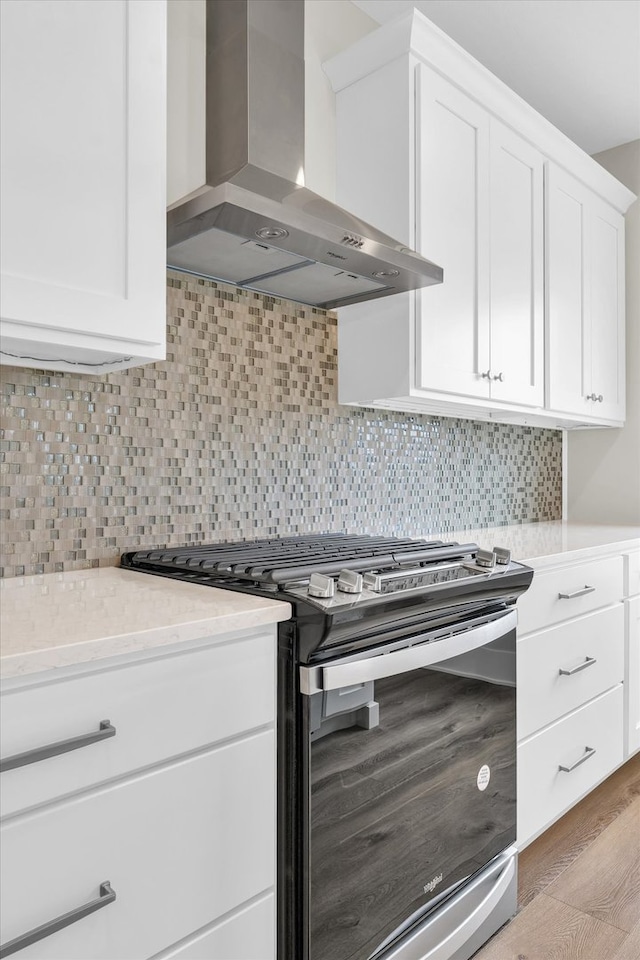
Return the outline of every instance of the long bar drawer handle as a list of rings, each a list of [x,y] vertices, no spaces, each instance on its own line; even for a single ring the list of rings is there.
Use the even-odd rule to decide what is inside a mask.
[[[559,593],[558,596],[559,599],[572,599],[583,596],[596,591],[596,586],[591,586],[585,585],[585,587],[581,589],[575,591],[571,593]]]
[[[564,676],[571,676],[597,663],[596,658],[587,657],[585,660],[573,668],[569,669],[559,668],[559,675]]]
[[[98,731],[86,734],[40,747],[0,760],[0,773],[16,768],[27,765],[77,749],[106,739],[115,736],[116,728],[112,726],[109,720],[101,720]]]
[[[53,934],[111,903],[116,900],[116,893],[112,888],[109,881],[104,881],[99,888],[99,897],[84,904],[79,907],[24,934],[0,946],[0,958],[5,958]]]
[[[559,765],[559,771],[568,773],[571,772],[590,758],[596,753],[596,749],[587,746],[583,755],[570,766]]]

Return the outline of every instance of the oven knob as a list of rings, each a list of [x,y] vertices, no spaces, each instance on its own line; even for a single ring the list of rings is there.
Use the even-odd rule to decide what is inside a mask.
[[[496,564],[501,565],[508,565],[510,561],[511,555],[509,550],[505,548],[494,547],[493,552],[495,556],[495,560]]]
[[[335,584],[333,578],[317,573],[313,573],[309,581],[308,594],[313,597],[322,598],[330,598],[334,596],[335,590]]]
[[[346,593],[358,594],[362,592],[363,586],[363,579],[362,575],[349,569],[345,569],[340,572],[337,585],[338,591]]]
[[[477,566],[488,568],[493,568],[496,560],[494,552],[485,550],[478,548],[475,559]]]

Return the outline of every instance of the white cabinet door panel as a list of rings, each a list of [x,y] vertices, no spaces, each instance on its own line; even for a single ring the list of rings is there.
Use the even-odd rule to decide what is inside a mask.
[[[624,219],[607,205],[594,198],[589,223],[589,239],[588,304],[590,319],[585,355],[590,361],[590,391],[597,396],[596,415],[620,420],[624,419],[625,407],[624,333]]]
[[[623,688],[621,684],[518,745],[518,843],[522,846],[549,825],[595,786],[623,761]]]
[[[585,305],[584,300],[586,259],[584,246],[586,238],[585,220],[587,216],[585,188],[552,164],[546,164],[546,258],[547,394],[547,405],[556,410],[591,413],[591,404],[586,398],[591,388],[585,381],[585,368],[583,331]]]
[[[625,601],[625,605],[627,637],[627,648],[625,682],[625,703],[627,718],[627,727],[625,739],[625,756],[629,756],[640,750],[640,595]]]
[[[624,610],[622,603],[540,632],[528,635],[518,641],[518,740],[524,738],[621,682],[624,677]]]
[[[491,399],[541,407],[544,402],[543,361],[543,156],[512,131],[496,121],[491,122],[491,178],[490,182],[491,238],[490,288],[491,294]]]
[[[595,559],[540,573],[536,572],[530,589],[518,599],[518,622],[521,635],[582,615],[622,600],[624,588],[624,566],[622,556]]]
[[[547,401],[550,408],[586,416],[623,421],[625,413],[624,217],[568,174],[551,163],[546,164],[546,271]]]
[[[35,814],[15,817],[2,823],[1,941],[6,943],[96,897],[99,884],[109,880],[118,898],[95,913],[21,951],[25,960],[144,960],[274,886],[275,746],[273,730],[246,738],[101,790],[78,795],[67,802],[50,805]]]
[[[417,116],[417,247],[419,253],[428,254],[444,269],[444,282],[419,292],[417,316],[417,380],[420,388],[479,397],[489,397],[489,381],[480,374],[489,370],[489,213],[488,208],[489,116],[481,107],[423,64],[416,68]]]
[[[275,711],[275,637],[266,633],[241,637],[177,655],[165,656],[82,675],[7,691],[0,697],[0,747],[4,758],[98,730],[100,720],[109,719],[116,732],[114,737],[1,773],[0,814],[4,817],[119,777],[267,724],[273,723]]]
[[[2,232],[3,268],[1,314],[10,337],[32,342],[67,343],[70,334],[163,347],[165,334],[165,86],[166,6],[163,0],[93,0],[88,4],[71,0],[8,0],[2,3]],[[161,349],[150,353],[161,358]]]

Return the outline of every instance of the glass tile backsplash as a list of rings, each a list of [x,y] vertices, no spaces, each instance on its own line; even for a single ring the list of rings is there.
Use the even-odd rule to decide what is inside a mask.
[[[1,499],[3,576],[17,576],[115,564],[123,551],[143,547],[329,531],[429,537],[464,527],[553,520],[562,516],[562,443],[560,431],[339,406],[337,399],[337,334],[334,314],[172,272],[168,276],[168,360],[99,377],[2,367]]]

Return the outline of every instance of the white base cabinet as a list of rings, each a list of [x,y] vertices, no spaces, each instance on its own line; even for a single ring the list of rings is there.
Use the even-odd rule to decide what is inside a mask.
[[[0,291],[1,362],[12,365],[98,373],[165,358],[166,304],[166,177],[166,0],[28,0],[5,0],[0,4],[2,48],[1,109],[1,227],[2,273]]]
[[[640,670],[637,597],[629,598],[635,568],[640,564],[640,551],[612,554],[604,548],[580,559],[563,559],[562,554],[540,565],[533,560],[534,578],[529,590],[518,600],[519,617],[517,667],[518,675],[518,844],[521,849],[533,840],[610,774],[640,746]]]
[[[629,756],[640,750],[640,550],[625,555],[625,612],[627,636],[627,644],[625,668],[625,712],[626,720],[625,743],[625,755]]]
[[[108,883],[117,896],[86,916],[20,950],[25,960],[139,960],[152,957],[205,957],[209,960],[272,960],[275,956],[275,628],[265,628],[142,655],[112,658],[90,667],[62,669],[2,683],[3,759],[95,730],[107,717],[116,733],[71,751],[3,771],[0,834],[0,942],[4,945],[99,897],[101,885]]]

